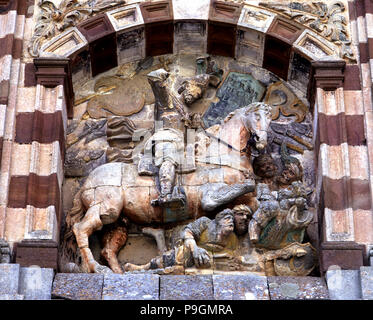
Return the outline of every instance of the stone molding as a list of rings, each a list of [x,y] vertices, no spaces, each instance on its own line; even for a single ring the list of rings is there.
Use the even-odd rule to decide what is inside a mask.
[[[312,62],[313,72],[313,77],[315,81],[314,87],[319,88],[328,91],[333,91],[338,88],[343,87],[344,79],[344,73],[346,62],[342,60],[327,60],[323,61],[321,60]]]
[[[210,2],[208,8],[207,3],[203,3],[198,7],[187,8],[179,3],[179,0],[167,0],[169,1],[146,2],[142,2],[135,4],[126,5],[121,2],[118,3],[119,8],[109,11],[105,7],[104,11],[96,10],[95,16],[91,13],[75,19],[68,17],[66,25],[56,30],[54,19],[50,15],[48,7],[46,2],[41,5],[45,11],[46,19],[42,22],[48,26],[43,30],[37,27],[34,33],[33,43],[30,49],[33,57],[40,56],[44,53],[39,51],[40,45],[46,41],[41,37],[47,29],[51,29],[50,36],[46,36],[46,40],[50,42],[57,38],[59,33],[85,22],[87,18],[93,22],[92,18],[98,17],[104,15],[108,16],[113,28],[118,32],[122,32],[128,28],[140,27],[144,23],[145,25],[162,22],[183,21],[206,21],[202,12],[189,12],[195,10],[204,11],[207,7],[208,22],[213,23],[220,23],[238,26],[247,30],[256,30],[262,33],[266,34],[270,27],[270,34],[278,37],[283,41],[293,43],[298,39],[301,33],[305,28],[314,35],[313,39],[320,39],[316,41],[312,41],[312,46],[316,46],[316,51],[323,52],[325,47],[322,43],[330,43],[329,47],[337,48],[342,43],[330,41],[321,35],[317,29],[302,25],[303,22],[283,14],[281,10],[276,10],[262,6],[258,6],[240,3],[214,0]],[[309,57],[313,57],[313,51],[304,47],[304,54]],[[115,15],[124,21],[122,25],[118,27],[118,20],[113,16]],[[126,15],[131,15],[133,22],[126,21]],[[332,52],[328,51],[332,55],[339,54],[339,49]],[[60,13],[63,18],[65,9],[61,8]],[[124,12],[123,16],[120,12]]]
[[[17,244],[15,251],[16,251],[15,258],[15,263],[18,264],[22,267],[38,266],[42,268],[50,268],[56,271],[58,267],[57,263],[58,257],[58,242],[51,240],[23,240]]]
[[[353,241],[328,241],[321,243],[321,253],[320,251],[321,257],[320,258],[321,263],[320,270],[321,274],[325,274],[331,266],[337,266],[343,270],[358,270],[362,266],[368,263],[367,259],[366,250],[365,246],[357,243]]]
[[[70,59],[43,58],[38,58],[34,60],[34,64],[36,69],[35,73],[36,79],[36,83],[42,85],[46,87],[56,87],[63,84],[65,94],[66,106],[68,118],[72,116],[73,108],[74,94],[72,80],[70,63]]]

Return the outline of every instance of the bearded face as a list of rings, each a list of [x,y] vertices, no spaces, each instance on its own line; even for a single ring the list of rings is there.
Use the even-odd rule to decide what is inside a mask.
[[[235,231],[237,235],[242,235],[248,232],[248,214],[245,212],[239,211],[234,213],[234,225]]]
[[[224,217],[219,220],[218,224],[221,236],[226,236],[233,232],[234,230],[234,220],[232,215],[225,215]]]

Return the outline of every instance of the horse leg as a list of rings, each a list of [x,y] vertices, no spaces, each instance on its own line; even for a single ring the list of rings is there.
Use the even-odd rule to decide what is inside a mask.
[[[165,240],[164,230],[162,229],[158,229],[147,227],[146,227],[142,229],[142,232],[145,234],[152,236],[156,241],[159,252],[162,253],[166,251],[167,249],[166,243]]]
[[[201,187],[202,193],[202,197],[201,201],[202,209],[206,211],[212,211],[217,208],[225,204],[229,203],[238,197],[255,190],[255,181],[250,179],[245,182],[246,183],[229,185],[227,184],[208,184]]]
[[[116,225],[105,233],[102,239],[103,245],[104,243],[104,248],[102,249],[101,254],[106,260],[113,271],[120,274],[124,272],[123,271],[119,263],[117,256],[119,251],[125,244],[128,238],[127,227],[119,225]]]
[[[106,267],[102,266],[97,262],[95,260],[91,251],[89,247],[89,237],[93,232],[102,229],[103,224],[100,218],[101,204],[97,204],[89,208],[86,213],[83,219],[79,222],[73,225],[73,231],[75,235],[76,239],[82,258],[82,267],[83,271],[91,273],[96,272],[108,272],[110,269]]]

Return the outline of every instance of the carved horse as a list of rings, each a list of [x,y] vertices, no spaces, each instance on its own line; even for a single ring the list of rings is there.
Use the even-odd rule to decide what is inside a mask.
[[[210,213],[230,203],[238,204],[243,203],[248,204],[256,199],[250,193],[255,190],[255,182],[251,175],[252,171],[250,159],[244,151],[248,145],[248,141],[252,141],[252,146],[262,150],[267,145],[267,130],[271,120],[271,107],[263,103],[254,103],[230,114],[222,124],[213,126],[205,131],[197,134],[196,150],[196,157],[197,167],[195,171],[178,177],[180,187],[186,195],[186,206],[184,212],[179,216],[169,208],[151,205],[151,200],[158,197],[156,177],[150,176],[138,176],[137,165],[125,163],[109,163],[98,167],[92,171],[74,198],[73,207],[67,215],[62,258],[77,261],[77,247],[80,251],[81,263],[81,271],[102,273],[111,272],[109,268],[101,265],[95,260],[89,246],[89,237],[92,233],[101,229],[104,225],[113,224],[120,217],[140,225],[164,224],[171,221],[175,222],[179,220],[194,219]],[[120,236],[112,229],[106,236],[105,246],[100,253],[106,259],[112,271],[119,273],[123,272],[117,258],[117,253],[127,240],[127,229],[122,226]]]

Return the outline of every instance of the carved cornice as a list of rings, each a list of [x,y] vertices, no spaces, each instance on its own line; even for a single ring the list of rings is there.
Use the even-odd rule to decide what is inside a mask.
[[[41,58],[34,59],[34,63],[36,70],[35,74],[37,83],[46,87],[55,87],[59,85],[63,85],[64,87],[67,112],[68,118],[72,117],[72,115],[74,96],[71,72],[70,61],[71,60],[67,59]]]
[[[123,0],[116,1],[100,0],[89,0],[84,2],[80,2],[77,0],[63,0],[57,8],[53,2],[45,0],[40,0],[37,6],[41,9],[41,13],[36,24],[31,42],[28,48],[29,53],[33,57],[37,57],[42,44],[70,27],[73,27],[87,18],[92,16],[97,13],[125,4],[127,2]]]
[[[341,48],[341,58],[345,58],[351,61],[356,61],[356,58],[351,48],[351,40],[347,28],[348,23],[345,15],[346,7],[341,1],[335,1],[331,3],[323,2],[313,2],[315,1],[307,3],[292,2],[288,3],[280,4],[273,2],[262,2],[258,4],[261,6],[267,8],[287,17],[311,29],[329,41]]]
[[[316,61],[312,62],[311,79],[309,83],[307,98],[311,105],[313,105],[315,101],[315,97],[317,88],[320,88],[326,91],[334,91],[344,86],[346,62],[343,60],[329,60],[328,59],[324,60]]]
[[[334,91],[338,88],[343,87],[344,79],[344,71],[346,64],[346,62],[342,60],[337,60],[335,61],[318,61],[312,62],[313,74],[314,83],[316,88],[320,88],[324,90],[330,91]]]

